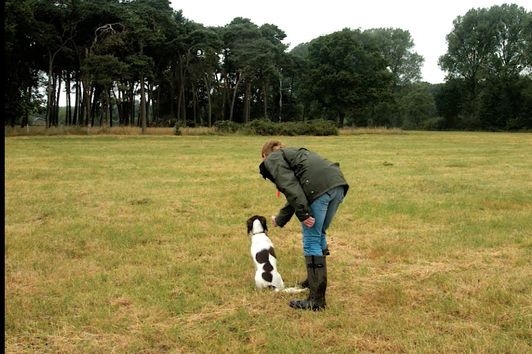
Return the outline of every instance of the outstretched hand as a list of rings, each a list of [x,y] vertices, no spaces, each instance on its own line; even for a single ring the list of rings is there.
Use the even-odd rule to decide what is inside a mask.
[[[311,217],[310,217],[303,221],[303,223],[304,225],[309,228],[312,228],[315,222],[315,218]]]
[[[315,222],[315,218],[311,217],[310,217],[303,221],[303,223],[306,227],[311,228],[314,226]],[[272,223],[273,227],[277,227],[279,225],[277,225],[275,216],[271,216]]]

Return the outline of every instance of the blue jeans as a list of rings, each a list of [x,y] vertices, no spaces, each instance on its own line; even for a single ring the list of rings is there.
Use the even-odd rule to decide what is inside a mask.
[[[335,214],[339,206],[342,202],[344,198],[344,186],[340,186],[332,189],[325,193],[314,201],[310,206],[315,219],[315,223],[313,227],[309,228],[302,224],[303,236],[303,250],[305,256],[321,256],[323,250],[327,248],[326,231],[330,225]]]

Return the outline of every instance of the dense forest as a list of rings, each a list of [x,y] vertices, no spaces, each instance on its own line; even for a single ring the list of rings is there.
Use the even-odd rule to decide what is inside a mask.
[[[187,19],[181,10],[172,9],[168,0],[7,0],[4,5],[4,115],[5,125],[27,126],[39,115],[48,127],[61,125],[104,126],[120,125],[151,126],[210,126],[223,121],[246,123],[260,118],[279,122],[324,119],[335,121],[338,126],[374,126],[413,129],[522,130],[532,128],[532,16],[530,11],[513,4],[474,9],[455,18],[452,31],[447,35],[447,52],[440,57],[439,65],[447,74],[445,83],[439,84],[422,83],[420,73],[423,57],[413,51],[414,43],[409,32],[399,28],[345,29],[313,39],[290,50],[284,42],[286,33],[274,24],[257,25],[248,19],[237,17],[223,27],[208,27]],[[60,107],[59,93],[66,93],[66,106]]]

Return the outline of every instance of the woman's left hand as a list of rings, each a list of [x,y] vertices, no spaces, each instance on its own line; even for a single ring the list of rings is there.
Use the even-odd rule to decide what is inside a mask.
[[[315,219],[312,217],[310,217],[303,221],[303,223],[304,225],[309,228],[312,228],[315,222]]]

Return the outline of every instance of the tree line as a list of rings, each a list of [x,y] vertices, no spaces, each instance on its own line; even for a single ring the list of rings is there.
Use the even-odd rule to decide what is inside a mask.
[[[247,123],[258,118],[279,122],[324,119],[335,121],[338,126],[382,126],[412,129],[466,129],[507,130],[530,129],[532,124],[532,17],[530,11],[513,4],[474,9],[455,19],[453,30],[447,35],[448,51],[440,59],[439,65],[448,74],[443,84],[431,84],[421,81],[422,56],[413,51],[414,43],[409,32],[398,28],[353,29],[347,28],[319,37],[288,50],[285,32],[274,24],[255,25],[250,19],[237,17],[224,26],[210,27],[187,19],[181,11],[172,9],[168,0],[7,0],[4,5],[5,69],[4,112],[5,125],[28,125],[32,115],[39,111],[45,118],[46,126],[69,125],[93,126],[134,125],[144,128],[148,126],[211,126],[217,122]],[[59,95],[66,92],[66,107],[60,109]]]

